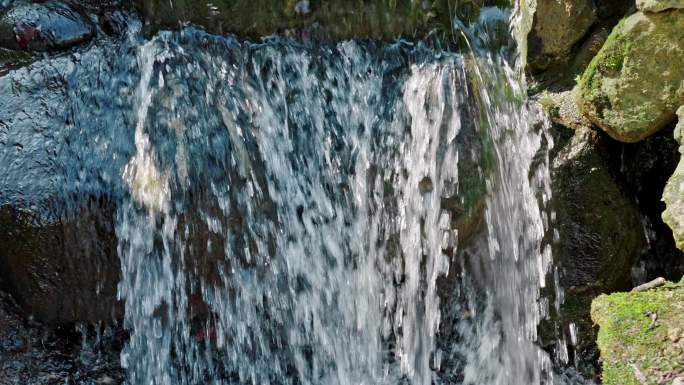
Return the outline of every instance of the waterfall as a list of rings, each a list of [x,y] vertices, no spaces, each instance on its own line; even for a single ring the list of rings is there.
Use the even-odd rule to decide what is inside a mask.
[[[135,149],[117,155],[128,160],[120,173],[125,192],[115,218],[122,272],[118,295],[125,303],[125,326],[131,334],[121,358],[131,385],[258,384],[350,385],[355,384],[446,384],[529,385],[554,383],[551,360],[537,344],[537,324],[547,313],[540,293],[552,263],[550,249],[541,242],[549,224],[544,209],[550,195],[547,149],[553,146],[538,112],[528,105],[519,71],[502,52],[486,49],[458,55],[403,41],[387,44],[354,41],[314,45],[273,38],[258,44],[209,35],[189,27],[179,32],[164,32],[127,50],[129,70],[137,75],[136,86],[116,89],[131,105],[130,120]]]

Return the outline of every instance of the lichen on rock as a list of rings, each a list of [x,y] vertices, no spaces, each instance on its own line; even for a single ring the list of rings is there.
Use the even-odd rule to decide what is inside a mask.
[[[662,215],[663,221],[669,225],[672,230],[677,246],[680,250],[684,250],[684,162],[680,161],[676,169],[668,181],[664,191],[662,199],[666,204],[667,208]],[[679,150],[680,154],[684,154],[684,105],[678,109],[677,113],[679,120],[674,132],[675,139],[679,142],[680,146]]]
[[[648,13],[638,12],[624,19],[615,27],[602,48],[581,77],[578,83],[577,101],[580,109],[591,121],[617,140],[625,142],[637,142],[651,135],[673,121],[676,109],[684,102],[684,47],[681,43],[684,39],[684,10],[671,10],[660,13]]]
[[[603,367],[602,381],[604,385],[672,384],[675,379],[684,375],[684,367],[681,362],[684,358],[684,280],[678,284],[670,283],[657,289],[643,292],[616,293],[609,295],[601,295],[593,301],[591,314],[594,322],[600,326],[597,342],[600,350]]]

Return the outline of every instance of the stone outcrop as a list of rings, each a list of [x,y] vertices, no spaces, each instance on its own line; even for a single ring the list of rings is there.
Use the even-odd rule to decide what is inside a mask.
[[[617,293],[609,295],[601,295],[593,301],[591,313],[593,321],[600,326],[597,342],[600,350],[603,364],[602,383],[608,385],[672,384],[684,379],[681,363],[684,358],[684,281],[678,284],[670,283],[656,289],[640,292]]]
[[[548,69],[552,65],[562,63],[566,61],[574,45],[580,41],[597,21],[596,8],[592,0],[566,0],[562,1],[537,1],[532,28],[528,36],[528,64],[535,73]]]
[[[663,220],[669,225],[672,230],[675,240],[677,246],[680,250],[684,250],[684,161],[680,160],[679,164],[667,183],[662,199],[666,204],[667,208],[662,215]],[[680,143],[680,154],[684,154],[684,105],[678,109],[677,113],[679,120],[674,132],[675,139]]]
[[[555,252],[555,258],[564,272],[563,285],[571,291],[594,293],[623,289],[631,285],[630,268],[646,244],[638,211],[635,204],[621,187],[608,155],[613,149],[607,138],[596,131],[586,128],[577,129],[567,144],[563,146],[553,161],[553,197],[557,216],[555,227],[559,233],[560,240]]]
[[[638,12],[622,20],[615,28],[602,48],[581,77],[576,97],[579,107],[586,117],[616,140],[627,142],[637,142],[651,135],[673,121],[676,109],[684,102],[684,47],[681,43],[684,39],[684,10],[670,10],[662,13],[648,13]]]
[[[577,340],[569,347],[571,363],[586,377],[596,377],[598,353],[595,343],[595,333],[590,316],[590,306],[592,299],[600,293],[628,289],[631,285],[631,268],[646,246],[646,242],[637,206],[624,188],[618,170],[610,153],[619,152],[619,146],[599,131],[587,127],[572,109],[572,104],[562,100],[570,97],[566,95],[546,96],[556,100],[554,119],[575,127],[571,130],[555,123],[553,128],[555,147],[552,155],[552,208],[557,216],[550,226],[556,233],[553,245],[554,263],[558,267],[560,285],[564,292],[564,300],[558,312],[541,324],[542,343],[548,349],[555,350],[556,337],[561,331],[566,334],[566,341]],[[574,337],[569,334],[571,327],[574,331]]]

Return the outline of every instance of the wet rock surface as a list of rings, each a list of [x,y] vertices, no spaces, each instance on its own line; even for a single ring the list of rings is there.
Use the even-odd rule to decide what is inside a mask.
[[[115,385],[123,383],[123,372],[119,364],[119,353],[125,336],[120,327],[112,326],[87,327],[83,326],[76,330],[73,326],[67,329],[51,329],[27,317],[8,294],[0,291],[0,385],[92,385],[96,384]]]
[[[628,289],[631,285],[631,268],[646,248],[646,241],[638,207],[626,188],[619,171],[619,164],[611,155],[620,151],[619,145],[602,133],[585,126],[580,121],[574,130],[556,124],[551,128],[555,139],[555,147],[551,155],[552,163],[552,206],[556,216],[551,226],[554,233],[551,240],[557,274],[548,278],[562,289],[558,309],[553,309],[551,318],[542,322],[540,332],[543,346],[552,351],[565,350],[570,363],[587,378],[597,378],[599,372],[598,351],[595,343],[596,331],[590,317],[591,300],[600,293]],[[557,335],[563,336],[566,346],[558,345]]]
[[[116,286],[120,276],[112,218],[112,197],[119,191],[111,179],[118,173],[117,162],[104,162],[102,158],[120,146],[126,147],[126,126],[121,115],[117,113],[116,100],[100,91],[93,91],[109,81],[107,67],[111,61],[103,60],[103,52],[100,46],[83,55],[77,52],[55,58],[49,58],[10,72],[0,79],[0,162],[3,166],[0,176],[0,242],[4,245],[0,253],[0,270],[6,278],[4,285],[29,312],[40,319],[56,324],[110,319],[120,314],[116,299]],[[76,72],[78,67],[98,66],[104,72],[87,74]],[[97,131],[107,122],[121,129],[117,133]],[[107,135],[117,135],[121,140],[114,141]],[[109,52],[112,61],[117,57]]]
[[[64,49],[83,43],[93,38],[95,34],[95,27],[89,18],[80,10],[71,5],[54,0],[37,2],[23,1],[16,1],[4,10],[0,10],[0,47],[16,50],[40,51]]]
[[[585,128],[577,130],[553,161],[554,173],[554,198],[557,217],[555,222],[560,238],[556,253],[557,262],[563,271],[562,281],[569,292],[601,292],[624,289],[631,284],[630,271],[634,262],[646,244],[638,209],[635,203],[621,186],[615,167],[608,154],[620,149],[611,146],[610,140],[596,131]]]

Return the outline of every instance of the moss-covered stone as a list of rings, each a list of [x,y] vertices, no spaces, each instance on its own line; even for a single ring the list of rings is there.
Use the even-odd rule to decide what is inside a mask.
[[[659,130],[673,120],[676,108],[684,102],[684,47],[681,43],[684,39],[684,10],[671,10],[662,13],[650,14],[639,12],[624,19],[616,26],[599,52],[591,62],[578,82],[579,88],[576,95],[579,108],[591,121],[617,140],[628,142],[637,142]]]
[[[663,200],[666,204],[666,209],[662,215],[663,220],[672,229],[676,244],[680,250],[684,250],[684,162],[680,161],[676,169],[668,181],[663,193]],[[679,120],[674,132],[675,139],[679,142],[680,146],[679,150],[680,154],[684,154],[684,105],[678,109],[677,113]]]
[[[603,385],[672,384],[675,378],[684,375],[684,281],[678,284],[670,283],[658,289],[642,292],[616,293],[609,295],[601,295],[593,301],[591,313],[593,321],[600,326],[597,342],[600,350],[603,367]],[[656,318],[655,322],[649,312],[655,312]]]

